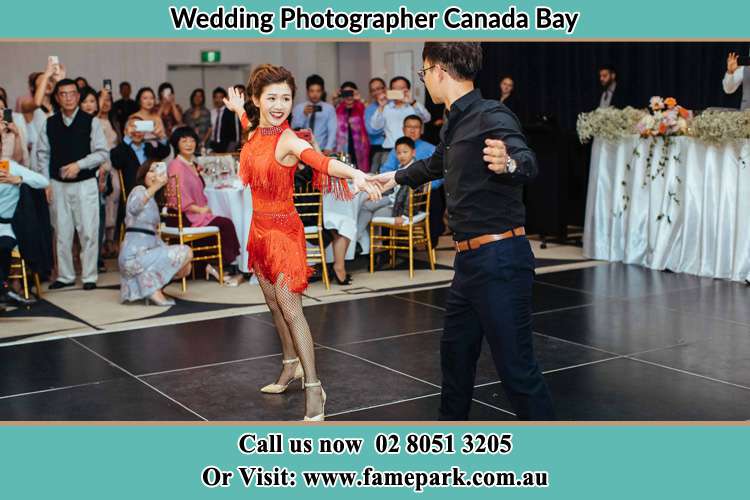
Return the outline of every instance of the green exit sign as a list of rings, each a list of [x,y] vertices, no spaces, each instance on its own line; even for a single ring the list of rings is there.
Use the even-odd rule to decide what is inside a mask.
[[[206,63],[216,63],[220,62],[221,58],[221,51],[201,51],[201,62]]]

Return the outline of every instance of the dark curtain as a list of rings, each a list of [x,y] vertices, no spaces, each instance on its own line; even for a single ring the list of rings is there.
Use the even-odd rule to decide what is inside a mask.
[[[578,113],[591,110],[597,105],[600,94],[597,71],[600,65],[611,64],[617,68],[618,91],[624,91],[627,103],[635,107],[645,107],[651,95],[674,96],[682,106],[695,110],[715,106],[739,108],[740,90],[733,95],[725,95],[720,84],[726,70],[726,57],[731,50],[747,56],[750,44],[737,42],[708,43],[686,42],[536,42],[508,43],[491,42],[483,43],[484,63],[476,83],[486,98],[499,98],[499,79],[508,74],[515,80],[515,111],[524,122],[533,122],[542,114],[552,117],[565,129],[574,129]]]

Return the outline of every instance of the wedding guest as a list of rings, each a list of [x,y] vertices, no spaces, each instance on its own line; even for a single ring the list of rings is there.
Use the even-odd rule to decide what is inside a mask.
[[[105,239],[103,247],[103,253],[106,258],[116,255],[115,235],[117,227],[117,217],[120,201],[121,189],[118,175],[112,171],[111,161],[104,162],[107,173],[107,187],[105,191]],[[119,142],[119,133],[115,130],[120,128],[116,121],[116,116],[114,112],[111,93],[106,90],[101,90],[98,95],[99,101],[99,118],[105,135],[110,153]]]
[[[168,137],[177,126],[182,125],[183,117],[183,113],[181,107],[176,102],[173,86],[168,82],[164,82],[158,86],[159,103],[158,106],[160,116],[164,125],[164,129]]]
[[[92,116],[80,111],[79,104],[80,93],[74,80],[64,79],[57,82],[54,93],[61,110],[47,119],[38,140],[37,161],[43,172],[47,172],[51,179],[53,216],[55,231],[58,267],[58,279],[49,286],[52,290],[74,285],[76,275],[72,253],[74,232],[78,233],[82,251],[81,265],[84,290],[96,289],[99,221],[97,211],[91,209],[98,204],[98,186],[96,175],[98,168],[107,158],[107,144],[100,123]]]
[[[293,107],[291,124],[294,129],[306,128],[312,130],[316,140],[325,155],[329,155],[335,151],[336,144],[337,124],[336,111],[333,106],[325,101],[325,82],[319,75],[313,74],[306,79],[307,100]]]
[[[3,137],[3,144],[0,153],[0,159],[12,160],[28,168],[30,163],[27,136],[27,128],[25,120],[22,114],[13,112],[11,122],[6,123],[3,119],[4,110],[8,108],[7,97],[0,96],[0,133]]]
[[[137,185],[128,196],[125,221],[126,232],[118,259],[121,278],[120,301],[124,302],[145,299],[147,304],[151,302],[158,306],[174,306],[174,300],[165,296],[162,289],[168,285],[172,279],[180,279],[188,275],[191,270],[192,251],[188,245],[168,245],[156,234],[161,222],[156,197],[163,196],[162,189],[167,184],[167,174],[158,175],[150,159],[139,168],[136,178]]]
[[[383,149],[389,151],[393,148],[396,140],[401,137],[404,119],[410,115],[418,115],[425,123],[432,119],[428,110],[411,96],[411,82],[403,76],[395,76],[389,83],[390,90],[400,92],[401,96],[394,100],[389,100],[386,93],[380,94],[378,98],[378,107],[370,119],[370,125],[374,128],[384,128],[385,134]]]
[[[365,172],[370,172],[369,159],[369,139],[365,123],[365,107],[361,100],[356,84],[352,82],[344,82],[338,93],[341,97],[336,110],[336,114],[338,127],[336,139],[336,150],[347,153],[350,158],[350,164]]]
[[[150,87],[141,87],[136,95],[136,102],[138,106],[137,113],[143,121],[154,121],[154,132],[146,132],[144,136],[145,140],[152,140],[157,138],[155,132],[157,129],[162,130],[166,134],[167,132],[160,114],[160,109],[156,102],[156,95]]]
[[[434,248],[437,244],[445,229],[444,219],[445,207],[445,195],[443,187],[443,178],[432,181],[431,186],[429,216],[431,241]],[[416,115],[410,115],[405,118],[403,126],[403,136],[413,140],[416,160],[426,160],[432,156],[436,148],[433,144],[423,140],[424,125],[421,118]],[[395,150],[391,150],[380,171],[385,172],[397,170],[400,164]]]
[[[211,135],[212,139],[209,144],[213,152],[220,153],[234,152],[241,142],[241,127],[234,113],[228,111],[224,104],[224,100],[227,96],[226,90],[218,86],[213,92],[214,111],[212,109],[212,124]]]
[[[167,157],[170,153],[169,145],[164,131],[158,122],[154,133],[156,141],[145,141],[146,133],[136,130],[135,122],[145,120],[140,114],[134,114],[127,121],[122,142],[113,148],[110,152],[110,160],[113,167],[122,172],[126,197],[136,184],[136,175],[139,169],[148,159],[161,160]]]
[[[617,73],[613,65],[602,65],[598,71],[599,82],[601,89],[601,93],[597,102],[597,107],[602,108],[606,108],[611,107],[620,109],[626,107],[623,89],[618,89]]]
[[[15,111],[23,114],[27,124],[31,123],[33,117],[33,113],[36,108],[34,97],[36,90],[36,82],[41,72],[32,72],[28,78],[28,83],[29,93],[18,97],[15,104]],[[35,136],[32,140],[36,140]]]
[[[44,72],[37,76],[35,83],[34,105],[37,107],[33,112],[30,127],[34,140],[32,144],[30,159],[30,165],[31,169],[42,174],[46,177],[49,177],[49,171],[43,171],[41,166],[37,163],[39,140],[47,119],[53,115],[58,108],[58,104],[52,94],[56,83],[66,77],[66,71],[64,65],[60,63],[53,63],[48,59],[47,67]],[[51,199],[51,185],[47,189],[48,200]]]
[[[178,176],[181,198],[181,204],[180,208],[191,227],[217,226],[220,232],[222,261],[225,271],[224,281],[226,285],[235,286],[240,284],[243,278],[241,272],[232,277],[229,268],[237,264],[237,259],[240,253],[240,247],[235,227],[232,221],[226,217],[214,216],[208,205],[208,200],[204,192],[205,186],[195,161],[195,152],[199,139],[195,131],[188,127],[183,126],[176,129],[171,138],[171,143],[175,153],[175,158],[168,165],[169,176]],[[209,263],[206,267],[206,272],[218,280],[220,273]],[[168,200],[172,204],[176,204],[176,200]]]
[[[116,122],[118,125],[120,131],[124,131],[128,117],[137,112],[139,108],[137,102],[131,98],[132,87],[128,81],[122,81],[119,86],[119,91],[121,98],[114,102],[113,107]]]
[[[733,94],[742,85],[742,98],[740,108],[742,110],[750,109],[750,75],[746,74],[745,66],[739,66],[738,61],[739,55],[733,52],[727,56],[727,70],[722,82],[723,89],[726,94]]]
[[[513,111],[517,114],[514,89],[515,91],[515,82],[511,76],[506,76],[501,79],[499,87],[500,87],[500,101],[507,107]]]
[[[17,246],[17,240],[12,225],[20,194],[20,185],[25,184],[35,189],[45,189],[49,183],[47,178],[22,166],[13,160],[7,160],[9,165],[7,169],[0,169],[0,302],[11,302],[24,303],[23,298],[13,293],[8,284],[8,279],[10,275],[11,257],[13,249]],[[0,136],[0,148],[5,140]]]
[[[206,144],[211,135],[211,114],[205,106],[205,94],[204,90],[200,88],[195,88],[190,95],[190,108],[183,116],[184,123],[195,131],[199,138],[199,149]]]
[[[80,76],[75,79],[76,86],[81,90],[87,87],[90,87],[87,81],[83,76]]]
[[[371,117],[378,108],[378,99],[380,95],[385,93],[386,83],[382,78],[374,77],[369,81],[369,87],[370,101],[365,110],[365,124],[367,129],[370,145],[370,153],[369,157],[370,163],[370,171],[373,173],[378,173],[381,166],[387,155],[383,150],[382,145],[385,138],[384,128],[373,128],[370,123]]]

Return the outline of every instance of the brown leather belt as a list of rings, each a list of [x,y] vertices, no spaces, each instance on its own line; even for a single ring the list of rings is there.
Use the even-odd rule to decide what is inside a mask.
[[[454,242],[456,251],[460,253],[469,250],[474,250],[486,244],[496,241],[498,241],[518,236],[525,236],[525,228],[521,226],[521,227],[514,228],[501,234],[486,234],[467,240]]]

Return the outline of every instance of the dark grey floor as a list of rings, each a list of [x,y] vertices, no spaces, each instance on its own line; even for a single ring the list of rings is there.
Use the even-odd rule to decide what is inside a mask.
[[[535,347],[561,420],[750,420],[750,288],[741,284],[654,271],[638,267],[614,264],[538,276],[535,286]],[[297,384],[282,395],[262,395],[257,389],[275,379],[280,366],[279,344],[267,313],[0,348],[0,420],[298,420],[303,414],[303,393]],[[330,420],[435,420],[440,390],[439,348],[446,288],[306,307],[305,311],[316,340],[320,375],[329,396],[327,411]],[[486,348],[480,359],[471,418],[479,420],[515,419]]]

